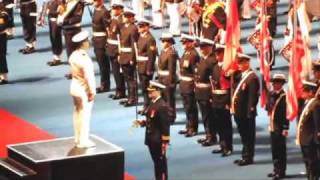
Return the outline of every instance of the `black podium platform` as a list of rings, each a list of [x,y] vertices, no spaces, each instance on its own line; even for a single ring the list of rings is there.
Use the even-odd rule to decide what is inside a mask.
[[[90,139],[96,143],[96,147],[87,149],[74,147],[74,140],[72,137],[26,143],[11,145],[8,146],[8,159],[0,161],[0,174],[5,177],[11,180],[19,179],[34,180],[120,180],[124,179],[124,150],[121,148],[94,135],[90,135]]]

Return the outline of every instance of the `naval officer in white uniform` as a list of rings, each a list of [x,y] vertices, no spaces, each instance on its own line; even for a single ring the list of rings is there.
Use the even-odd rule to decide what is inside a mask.
[[[89,132],[91,113],[94,100],[96,92],[96,88],[94,72],[93,63],[86,51],[89,49],[88,33],[87,31],[83,31],[73,36],[72,41],[78,44],[77,49],[70,55],[69,62],[71,70],[72,79],[71,83],[70,92],[73,98],[74,106],[74,111],[73,116],[75,139],[76,147],[81,148],[87,148],[96,146],[92,141],[89,140]]]

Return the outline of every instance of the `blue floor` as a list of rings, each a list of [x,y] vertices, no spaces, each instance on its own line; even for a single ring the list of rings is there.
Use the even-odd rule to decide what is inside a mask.
[[[27,120],[54,135],[64,137],[73,135],[72,118],[72,101],[69,94],[70,81],[66,80],[63,76],[70,68],[66,65],[55,67],[47,67],[46,62],[50,60],[51,56],[48,28],[38,28],[37,45],[38,52],[30,55],[22,55],[16,51],[24,46],[19,15],[15,14],[17,37],[13,40],[9,41],[8,46],[9,79],[11,83],[0,87],[0,107],[5,109]],[[183,180],[195,179],[212,180],[233,179],[256,180],[269,179],[265,176],[272,171],[272,165],[268,129],[268,119],[264,110],[259,108],[259,114],[257,118],[257,139],[255,164],[245,167],[239,167],[232,164],[233,160],[238,159],[240,155],[241,145],[238,133],[234,132],[234,155],[224,158],[211,154],[212,147],[204,148],[199,146],[196,141],[200,136],[187,139],[176,133],[185,126],[185,119],[179,94],[177,94],[177,105],[178,111],[177,122],[171,128],[171,145],[168,152],[169,175],[170,179]],[[124,148],[125,152],[125,168],[128,173],[142,180],[148,180],[153,179],[153,165],[147,149],[144,145],[144,129],[131,129],[131,123],[135,118],[135,108],[122,108],[117,101],[113,101],[108,98],[108,93],[96,95],[91,125],[92,133],[102,137],[107,140]],[[304,170],[299,147],[295,145],[295,123],[291,123],[290,132],[288,139],[288,164],[287,173],[289,179],[305,179],[298,173]],[[283,45],[282,34],[286,24],[286,16],[281,13],[287,10],[287,1],[279,3],[278,12],[279,12],[277,38],[274,44],[278,51]],[[253,32],[255,19],[242,22],[242,44],[245,53],[255,56],[256,52],[246,41],[246,37]],[[312,53],[313,58],[317,56],[316,43],[320,27],[320,22],[314,22],[311,41]],[[287,63],[282,57],[276,56],[276,70],[287,73]],[[90,30],[90,19],[86,9],[83,20],[84,29]],[[252,64],[253,68],[258,67],[258,61],[253,57]],[[181,45],[177,42],[176,47],[180,54],[182,53]],[[159,38],[161,30],[155,30],[154,35]],[[185,18],[183,29],[187,30],[187,22]],[[94,67],[98,73],[97,63]],[[148,10],[145,15],[151,15]],[[90,55],[94,56],[91,48]],[[204,127],[200,125],[200,132]],[[62,60],[66,61],[65,54]],[[98,84],[99,74],[96,78]]]

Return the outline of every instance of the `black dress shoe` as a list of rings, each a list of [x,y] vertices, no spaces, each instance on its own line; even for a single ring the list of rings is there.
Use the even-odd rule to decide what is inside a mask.
[[[233,163],[235,164],[239,164],[240,161],[242,161],[242,159],[237,159],[236,161],[235,159]]]
[[[207,139],[206,141],[202,143],[202,146],[206,147],[211,146],[215,144],[216,144],[216,142],[210,139]]]
[[[128,96],[122,95],[115,95],[113,98],[113,100],[116,100],[126,98]],[[123,100],[126,101],[128,100]],[[120,104],[121,104],[121,103],[120,102]]]
[[[108,91],[111,89],[103,87],[99,87],[95,89],[97,90],[95,91],[99,94],[100,93],[110,92]]]
[[[0,80],[0,85],[4,85],[9,83],[8,80]]]
[[[119,104],[124,105],[128,102],[127,98],[126,100],[121,100],[119,103]]]
[[[221,153],[221,157],[226,157],[232,155],[232,150],[224,150],[222,154]]]
[[[201,138],[196,141],[200,144],[201,144],[207,140],[207,138]]]
[[[246,160],[245,159],[241,160],[238,164],[240,166],[246,166],[252,164],[253,164],[253,160]]]
[[[275,176],[277,174],[274,172],[270,173],[266,176],[270,178],[271,178]]]
[[[185,135],[185,137],[192,137],[197,135],[197,132],[195,131],[188,131]]]
[[[112,99],[117,95],[115,94],[110,94],[108,97]]]
[[[178,134],[187,134],[188,130],[186,129],[184,130],[179,130]]]
[[[283,173],[278,173],[280,174],[277,173],[273,176],[273,180],[279,180],[285,178],[285,174]]]
[[[221,149],[216,149],[211,152],[214,154],[223,153],[223,150]]]
[[[62,64],[61,60],[51,60],[53,61],[48,61],[47,64],[49,66],[55,66],[62,65]]]
[[[123,103],[124,107],[131,107],[136,105],[136,102],[129,101],[127,102],[124,104]]]
[[[27,47],[23,49],[22,48],[21,53],[26,54],[30,54],[34,52],[35,52],[35,48],[33,47]],[[20,51],[19,50],[19,52],[20,52]]]

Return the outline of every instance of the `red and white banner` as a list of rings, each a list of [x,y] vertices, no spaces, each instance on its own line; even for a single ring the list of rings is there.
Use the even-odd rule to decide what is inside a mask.
[[[226,26],[226,33],[225,38],[226,36],[225,44],[226,42],[226,47],[224,53],[223,69],[226,73],[227,72],[231,69],[235,69],[237,68],[236,61],[236,57],[237,51],[240,47],[240,23],[238,10],[237,5],[237,0],[227,0],[226,5],[227,3],[226,10],[227,17]]]

